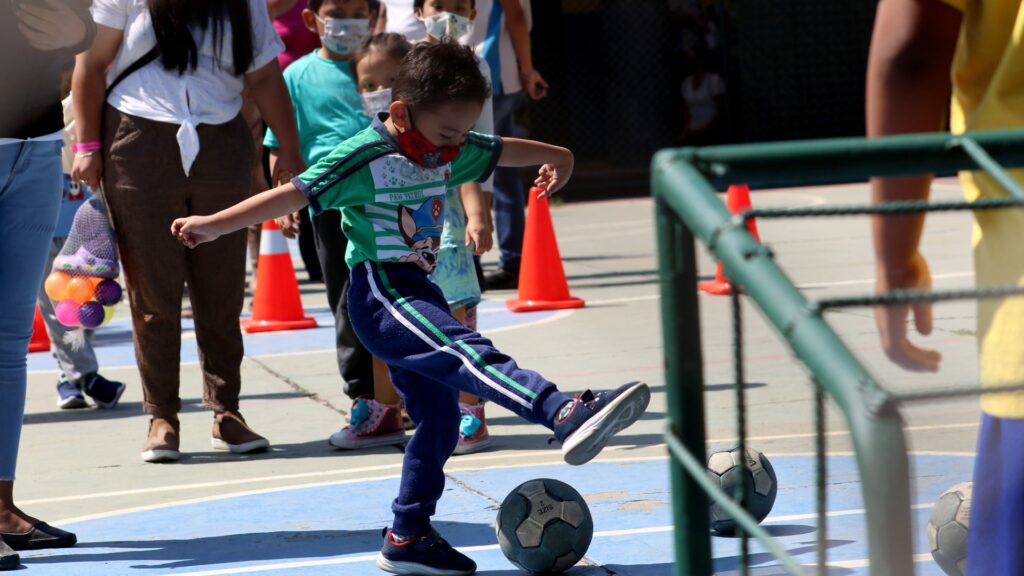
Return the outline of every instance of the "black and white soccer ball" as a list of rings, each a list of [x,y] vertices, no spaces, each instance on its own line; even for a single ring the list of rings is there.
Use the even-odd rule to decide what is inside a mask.
[[[764,454],[750,448],[746,448],[746,470],[741,469],[740,450],[736,449],[713,452],[708,459],[708,471],[711,478],[729,495],[735,494],[738,486],[742,485],[745,492],[746,510],[759,522],[766,518],[771,511],[776,499],[778,487],[777,477],[771,464]],[[735,532],[736,524],[733,518],[717,503],[712,502],[710,509],[711,528],[718,533],[729,534]]]
[[[566,483],[551,479],[534,479],[521,484],[508,494],[499,508],[497,519],[497,537],[501,550],[510,561],[518,567],[532,574],[546,574],[564,571],[578,563],[584,556],[591,542],[593,534],[593,520],[587,504],[579,493]]]
[[[936,502],[928,522],[927,533],[929,548],[933,558],[946,574],[953,576],[962,576],[966,573],[967,541],[973,482],[963,482],[952,487],[943,493]]]

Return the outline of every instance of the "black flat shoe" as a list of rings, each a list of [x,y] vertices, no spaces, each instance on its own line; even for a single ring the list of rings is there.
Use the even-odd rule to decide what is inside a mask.
[[[50,526],[44,522],[40,522],[27,532],[23,533],[8,533],[0,532],[0,539],[14,550],[33,550],[53,548],[65,548],[74,546],[77,542],[77,538],[75,534]]]
[[[488,290],[513,290],[518,288],[519,273],[519,269],[512,269],[500,268],[494,272],[485,276],[485,285]]]
[[[4,571],[17,569],[21,564],[19,555],[0,538],[0,571]]]

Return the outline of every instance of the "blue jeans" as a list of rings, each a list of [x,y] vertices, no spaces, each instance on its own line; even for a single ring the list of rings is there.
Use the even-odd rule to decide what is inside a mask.
[[[0,481],[14,479],[25,401],[27,370],[26,357],[28,343],[31,337],[37,290],[43,278],[47,254],[56,224],[62,189],[61,141],[40,142],[29,141],[15,144],[0,145],[0,263],[0,299],[3,309],[0,319]]]
[[[520,168],[499,168],[494,170],[494,202],[495,224],[500,252],[499,266],[504,269],[519,270],[525,226],[526,191],[523,186]],[[502,136],[516,136],[514,112],[522,97],[522,91],[509,94],[493,96],[495,131]]]

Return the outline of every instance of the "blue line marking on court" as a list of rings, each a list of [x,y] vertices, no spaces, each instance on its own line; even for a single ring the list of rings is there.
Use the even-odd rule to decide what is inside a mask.
[[[245,353],[249,356],[289,353],[314,352],[334,349],[335,342],[334,317],[328,307],[318,307],[305,310],[307,314],[317,319],[318,327],[312,329],[253,334],[243,333]],[[95,332],[93,342],[99,364],[103,368],[136,366],[129,311],[122,307],[115,319]],[[484,300],[479,307],[478,325],[481,332],[527,324],[547,319],[554,316],[557,312],[538,312],[517,314],[507,310],[503,301]],[[199,360],[194,336],[194,322],[190,319],[182,319],[183,338],[181,353],[181,363],[194,363]],[[58,365],[49,352],[28,353],[28,371],[58,370]]]
[[[264,493],[234,496],[79,522],[66,526],[79,534],[80,545],[71,549],[22,553],[25,566],[37,575],[188,574],[210,570],[245,569],[245,574],[358,575],[378,573],[372,561],[379,549],[381,528],[390,522],[390,504],[399,487],[396,477],[276,490]],[[558,465],[449,472],[450,480],[435,517],[435,525],[456,547],[486,547],[469,552],[486,576],[520,575],[497,548],[494,527],[496,506],[515,485],[532,478],[552,477],[572,484],[589,501],[597,534],[587,556],[590,560],[623,576],[668,576],[673,560],[667,460],[627,462],[596,462],[580,468]],[[779,456],[771,458],[781,483],[776,507],[764,525],[800,563],[815,564],[815,518],[784,520],[785,516],[814,514],[814,458],[809,456]],[[915,502],[930,504],[947,488],[971,477],[972,457],[920,455],[912,458]],[[863,513],[831,516],[828,527],[829,562],[867,559]],[[853,457],[832,455],[829,459],[829,512],[856,510],[863,506]],[[738,573],[739,541],[717,536],[713,540],[716,574]],[[915,510],[915,554],[927,553],[925,528],[930,509]],[[750,544],[753,567],[765,570],[776,564],[755,541]],[[867,568],[831,568],[830,575],[867,575]],[[918,574],[939,576],[942,571],[930,561],[918,564]],[[596,576],[604,571],[580,566],[568,573],[573,576]],[[271,566],[298,563],[290,568]]]

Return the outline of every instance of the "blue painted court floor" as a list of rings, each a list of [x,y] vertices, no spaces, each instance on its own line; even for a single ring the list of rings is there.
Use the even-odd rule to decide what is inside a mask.
[[[374,562],[379,547],[381,528],[389,522],[389,505],[398,487],[396,475],[379,478],[291,487],[185,502],[156,509],[117,514],[65,526],[77,532],[81,543],[73,549],[22,554],[31,575],[170,574],[193,576],[227,574],[377,574]],[[586,466],[506,467],[451,473],[434,524],[451,542],[477,560],[481,574],[492,576],[520,574],[499,551],[493,527],[498,502],[515,486],[530,478],[551,477],[570,483],[586,497],[594,517],[595,537],[586,558],[594,567],[578,566],[571,575],[662,576],[671,573],[671,514],[667,484],[667,461],[663,459],[590,463]],[[765,526],[802,565],[816,564],[813,491],[814,459],[808,456],[777,456],[772,459],[779,478],[778,500]],[[830,574],[867,574],[867,567],[859,565],[867,556],[860,489],[852,456],[831,456],[829,460],[828,535]],[[927,507],[945,488],[970,476],[972,458],[928,455],[913,458],[916,500]],[[716,536],[713,540],[716,574],[738,574],[738,540]],[[754,542],[750,552],[755,574],[776,574],[775,562]],[[927,554],[924,526],[931,509],[922,506],[914,511],[917,523],[915,553]],[[930,560],[918,562],[919,574],[942,574]]]

